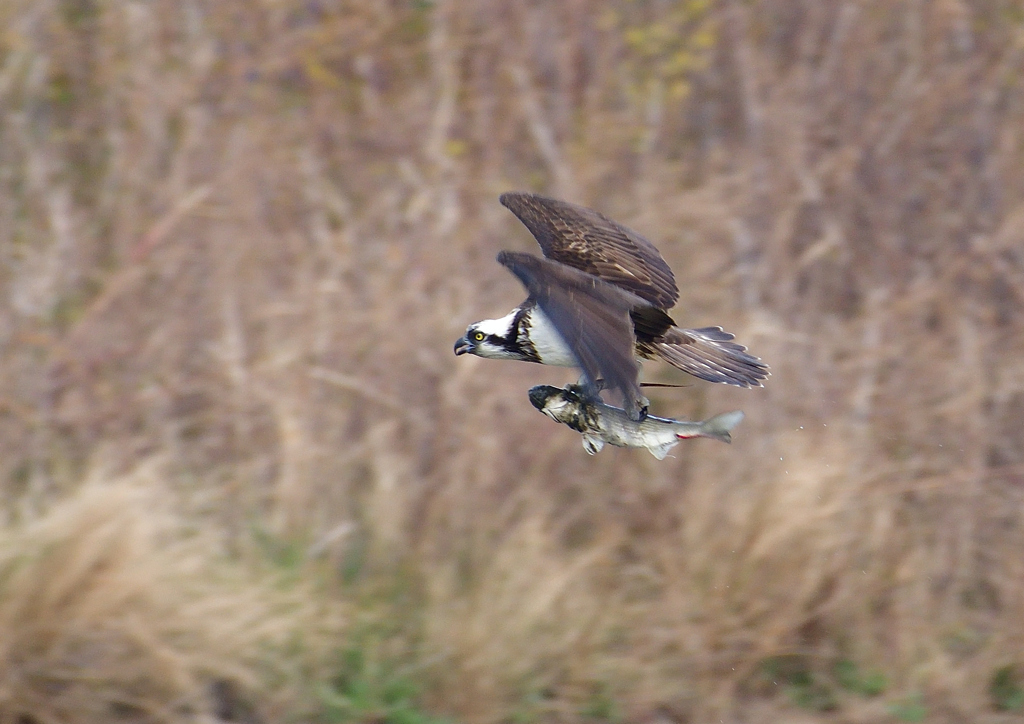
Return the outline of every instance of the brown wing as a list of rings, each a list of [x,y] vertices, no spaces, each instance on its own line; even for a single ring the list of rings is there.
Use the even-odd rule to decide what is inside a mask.
[[[524,253],[501,251],[496,259],[519,278],[539,308],[547,317],[572,351],[584,373],[591,382],[603,380],[606,388],[617,390],[622,393],[624,410],[634,419],[638,419],[642,396],[638,382],[639,366],[635,358],[635,340],[629,311],[639,306],[645,306],[645,302],[633,294],[590,275],[557,262]]]
[[[510,192],[501,195],[500,202],[516,215],[538,241],[545,257],[590,274],[629,291],[656,307],[666,310],[671,308],[678,298],[678,291],[672,271],[654,245],[639,234],[588,208],[530,193]]]
[[[674,327],[649,345],[657,355],[679,369],[697,377],[711,382],[728,384],[744,387],[759,387],[770,374],[768,366],[758,358],[746,353],[746,347],[732,341],[735,336],[719,327],[708,327],[697,329],[682,329]]]

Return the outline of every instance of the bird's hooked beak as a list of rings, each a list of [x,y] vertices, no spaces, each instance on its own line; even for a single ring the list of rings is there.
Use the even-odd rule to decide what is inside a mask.
[[[474,348],[473,344],[465,335],[456,341],[454,347],[454,354],[457,356],[472,352]]]

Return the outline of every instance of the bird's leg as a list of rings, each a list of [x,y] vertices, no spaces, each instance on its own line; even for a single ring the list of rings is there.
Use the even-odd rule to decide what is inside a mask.
[[[596,395],[605,389],[605,382],[602,378],[592,382],[584,373],[575,384],[567,386],[576,389],[584,389],[589,390]]]
[[[575,384],[567,385],[565,389],[571,392],[584,400],[591,401],[601,401],[600,394],[605,387],[605,380],[599,379],[595,382],[591,381],[584,373]]]
[[[627,400],[624,405],[624,411],[631,420],[638,423],[642,422],[648,417],[649,401],[646,397],[641,396],[638,400]]]
[[[574,384],[567,385],[565,389],[586,401],[601,401],[600,394],[607,387],[605,382],[602,378],[592,382],[584,375]],[[650,401],[645,396],[641,396],[631,404],[624,400],[624,407],[629,417],[637,422],[643,422],[648,415]]]

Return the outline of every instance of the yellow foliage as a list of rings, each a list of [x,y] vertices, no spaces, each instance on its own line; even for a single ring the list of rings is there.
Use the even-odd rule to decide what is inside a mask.
[[[671,4],[660,16],[645,21],[642,17],[631,23],[625,20],[622,31],[624,40],[631,53],[626,62],[634,81],[633,92],[643,101],[662,88],[667,88],[669,100],[679,101],[685,98],[691,73],[706,67],[710,50],[716,41],[718,33],[717,25],[711,14],[712,6],[710,0],[685,0]]]

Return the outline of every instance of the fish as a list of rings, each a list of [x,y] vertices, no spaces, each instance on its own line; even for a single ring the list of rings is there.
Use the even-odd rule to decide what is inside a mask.
[[[566,425],[582,434],[584,450],[592,456],[600,451],[606,443],[618,447],[645,448],[658,460],[664,459],[672,448],[682,439],[703,437],[731,443],[731,431],[744,419],[744,413],[738,410],[720,414],[703,421],[686,421],[648,415],[641,421],[633,421],[623,409],[606,404],[581,385],[569,385],[563,388],[549,385],[536,385],[529,390],[529,398],[534,407],[555,421]]]

